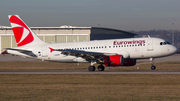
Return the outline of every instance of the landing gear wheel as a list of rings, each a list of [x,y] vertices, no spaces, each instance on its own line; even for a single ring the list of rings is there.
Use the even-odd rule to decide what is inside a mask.
[[[154,64],[154,58],[150,58],[151,63],[152,62],[151,66],[152,64],[151,69],[154,70],[156,69],[156,66],[152,65]]]
[[[156,66],[152,65],[151,68],[153,70],[157,69],[156,68]]]
[[[89,66],[88,70],[91,71],[95,71],[96,67],[95,69],[95,66]]]
[[[105,67],[103,65],[99,65],[98,68],[99,71],[104,71]]]

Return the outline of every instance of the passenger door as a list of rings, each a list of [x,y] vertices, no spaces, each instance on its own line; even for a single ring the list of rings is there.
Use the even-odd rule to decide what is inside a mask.
[[[147,51],[153,51],[153,41],[154,40],[150,39],[148,41],[147,47]]]

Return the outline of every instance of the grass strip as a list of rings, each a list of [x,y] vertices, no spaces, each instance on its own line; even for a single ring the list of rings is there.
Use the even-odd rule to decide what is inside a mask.
[[[117,75],[112,74],[110,75],[105,74],[87,75],[73,74],[71,75],[0,75],[0,100],[5,101],[19,101],[23,100],[44,101],[48,100],[49,101],[64,101],[62,100],[71,101],[115,101],[113,100],[120,101],[147,101],[151,100],[152,101],[162,101],[166,99],[168,101],[176,101],[180,99],[180,75],[147,75],[141,74],[125,75],[127,74]]]

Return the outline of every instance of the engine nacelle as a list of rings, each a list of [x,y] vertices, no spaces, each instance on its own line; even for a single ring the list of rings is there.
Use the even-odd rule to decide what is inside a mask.
[[[112,55],[110,56],[105,56],[104,58],[104,62],[105,66],[122,66],[124,61],[123,56],[121,55]]]
[[[104,58],[104,62],[105,66],[113,66],[111,67],[120,66],[132,66],[136,65],[136,59],[124,59],[122,55],[111,55],[109,56],[105,56]]]
[[[132,66],[136,65],[136,59],[124,59],[123,67],[124,66]]]

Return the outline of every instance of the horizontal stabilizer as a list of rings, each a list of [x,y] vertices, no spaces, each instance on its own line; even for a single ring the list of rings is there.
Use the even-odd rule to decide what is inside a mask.
[[[16,51],[20,53],[24,54],[31,57],[37,57],[32,51],[28,50],[18,49],[10,48],[6,48],[6,50],[0,54],[10,54],[12,53],[8,53],[8,50]]]

